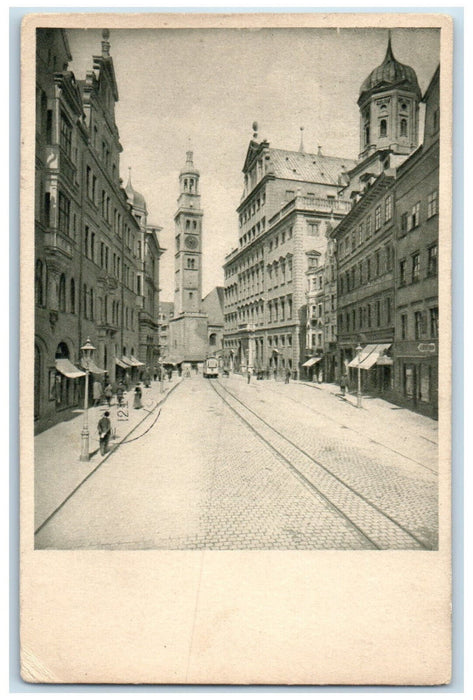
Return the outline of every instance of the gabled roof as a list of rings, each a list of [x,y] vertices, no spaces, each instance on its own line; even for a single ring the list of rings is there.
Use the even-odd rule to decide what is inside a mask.
[[[356,164],[356,160],[336,157],[276,149],[270,148],[268,152],[270,158],[271,170],[277,178],[311,182],[320,184],[333,185],[339,186],[339,177],[343,167],[348,170],[352,169]]]

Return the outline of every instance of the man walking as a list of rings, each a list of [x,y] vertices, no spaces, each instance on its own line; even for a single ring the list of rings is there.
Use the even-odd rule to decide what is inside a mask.
[[[113,391],[112,384],[108,383],[104,391],[105,397],[107,401],[108,406],[110,407],[113,395]]]
[[[110,412],[106,411],[99,421],[97,426],[98,428],[100,448],[100,454],[105,455],[108,450],[108,445],[110,437],[111,431],[111,423],[109,418]]]

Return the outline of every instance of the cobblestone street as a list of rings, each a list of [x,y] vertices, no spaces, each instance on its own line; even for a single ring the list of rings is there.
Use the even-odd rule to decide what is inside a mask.
[[[299,383],[284,384],[272,381],[246,383],[239,375],[215,381],[195,376],[182,382],[163,405],[158,422],[141,438],[118,448],[36,534],[35,548],[70,549],[81,548],[104,549],[294,549],[437,548],[437,423],[384,402],[361,411],[329,392]],[[146,431],[146,422],[136,430],[135,438]]]

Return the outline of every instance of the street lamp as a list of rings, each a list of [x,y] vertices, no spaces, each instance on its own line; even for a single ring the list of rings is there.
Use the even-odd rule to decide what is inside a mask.
[[[361,381],[361,354],[362,348],[359,344],[356,349],[358,362],[357,393],[357,407],[362,409]]]
[[[92,355],[96,348],[91,344],[90,339],[87,339],[85,345],[80,348],[82,355],[82,365],[85,370],[85,390],[84,403],[83,426],[81,433],[81,450],[80,461],[89,461],[89,438],[88,415],[88,395],[90,363]]]

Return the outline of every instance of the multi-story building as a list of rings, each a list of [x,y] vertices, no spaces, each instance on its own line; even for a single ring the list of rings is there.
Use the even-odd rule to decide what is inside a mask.
[[[323,358],[324,346],[324,332],[325,328],[324,305],[325,288],[324,281],[324,263],[322,253],[314,249],[306,252],[307,259],[306,282],[306,308],[302,310],[306,318],[305,361],[302,365],[304,372],[303,377],[311,380],[321,378],[321,363]]]
[[[165,359],[170,356],[169,335],[169,321],[174,317],[174,302],[165,302],[159,301],[159,312],[158,316],[159,322],[159,344],[160,358]]]
[[[437,265],[438,247],[438,159],[439,99],[437,70],[423,99],[426,105],[424,143],[409,156],[406,151],[415,147],[418,131],[417,119],[420,93],[414,71],[393,59],[390,41],[386,58],[362,86],[361,109],[374,102],[379,111],[376,135],[392,130],[389,147],[364,152],[365,160],[347,175],[346,191],[352,190],[353,208],[330,234],[336,248],[338,284],[337,297],[337,328],[340,365],[347,372],[352,386],[356,385],[359,366],[363,391],[371,391],[435,415],[437,403],[438,301]],[[381,125],[386,113],[385,104],[388,110],[387,127]],[[404,145],[401,138],[407,134],[410,140]],[[389,105],[397,105],[395,111],[389,111]],[[373,168],[375,161],[381,171]]]
[[[159,357],[159,260],[165,249],[160,247],[158,234],[163,228],[147,222],[148,212],[144,196],[133,188],[131,180],[131,169],[129,169],[129,178],[125,190],[132,213],[140,228],[140,234],[136,242],[135,260],[136,278],[136,288],[135,311],[138,315],[139,337],[139,343],[138,358],[147,371],[152,371],[158,365]]]
[[[350,379],[354,384],[359,365],[362,370],[362,389],[394,394],[393,362],[391,350],[394,339],[394,266],[395,227],[394,194],[396,169],[418,145],[418,118],[421,95],[416,75],[412,68],[398,62],[393,55],[390,36],[385,57],[381,65],[373,70],[361,86],[358,103],[360,110],[360,162],[346,174],[344,191],[353,201],[352,209],[342,222],[329,234],[336,245],[338,287],[337,294],[337,329],[340,371],[348,371]]]
[[[438,68],[423,98],[426,106],[423,145],[398,168],[395,189],[396,227],[396,243],[395,335],[393,349],[395,394],[398,401],[430,415],[436,415],[438,403],[438,358],[439,324],[438,289],[438,228],[439,154],[439,70]]]
[[[257,125],[253,124],[255,132],[249,146],[244,166],[244,191],[237,211],[239,216],[239,246],[226,257],[224,266],[225,284],[225,321],[224,350],[229,368],[236,370],[270,370],[277,373],[289,370],[297,375],[306,358],[306,273],[309,263],[307,252],[315,249],[323,255],[327,242],[326,234],[330,219],[340,220],[350,208],[350,202],[338,195],[343,170],[354,166],[353,160],[324,156],[319,148],[318,154],[305,153],[302,148],[297,152],[271,148],[267,141],[257,142]]]
[[[144,364],[136,358],[140,351],[139,330],[139,311],[136,306],[137,288],[137,247],[141,232],[140,225],[133,213],[119,177],[119,155],[122,149],[114,114],[118,93],[107,29],[103,33],[101,54],[93,57],[93,70],[87,72],[85,79],[77,81],[68,68],[71,57],[66,31],[59,29],[38,29],[37,34],[37,76],[35,239],[35,286],[36,308],[35,336],[35,415],[38,430],[61,418],[62,410],[78,404],[84,385],[80,349],[88,337],[96,349],[90,371],[99,378],[112,381],[125,374],[133,381]]]

